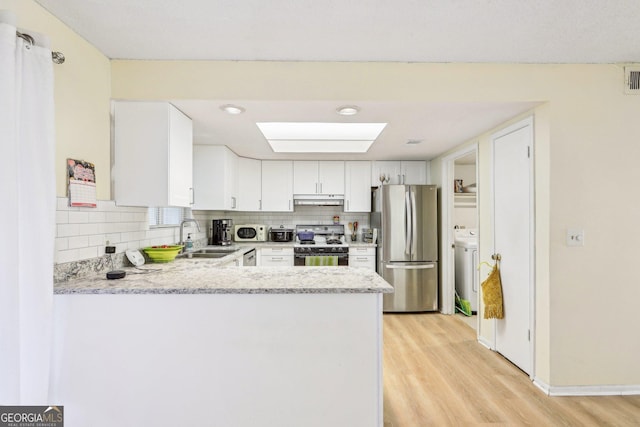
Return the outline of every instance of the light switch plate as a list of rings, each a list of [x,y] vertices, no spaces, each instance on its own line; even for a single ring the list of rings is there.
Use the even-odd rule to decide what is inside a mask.
[[[566,242],[567,246],[584,246],[584,230],[575,228],[568,228],[566,236]]]

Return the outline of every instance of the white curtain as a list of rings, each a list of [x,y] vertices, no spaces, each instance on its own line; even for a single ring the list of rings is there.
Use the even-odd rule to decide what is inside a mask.
[[[0,159],[0,202],[0,221],[3,239],[0,243],[0,405],[48,405],[52,327],[53,275],[55,224],[55,187],[53,97],[53,66],[47,38],[26,30],[18,30],[35,38],[34,45],[16,37],[15,16],[10,12],[0,11]]]

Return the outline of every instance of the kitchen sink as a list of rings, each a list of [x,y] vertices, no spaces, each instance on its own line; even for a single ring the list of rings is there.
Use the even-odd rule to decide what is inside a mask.
[[[203,248],[192,251],[195,255],[197,253],[202,254],[224,254],[226,255],[234,252],[238,249],[233,248],[235,249],[230,248],[228,249],[218,248]]]
[[[224,257],[232,253],[236,252],[237,248],[200,248],[202,249],[197,249],[191,252],[192,258],[208,258],[215,259]],[[184,252],[179,255],[181,257],[188,257],[188,252]]]
[[[190,255],[194,258],[214,258],[214,259],[218,258],[222,258],[228,255],[229,253],[230,252],[222,253],[198,252],[194,252]],[[184,254],[185,257],[189,255],[185,254]]]

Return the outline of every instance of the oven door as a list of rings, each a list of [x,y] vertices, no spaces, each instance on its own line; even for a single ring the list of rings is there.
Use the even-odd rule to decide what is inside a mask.
[[[349,257],[348,254],[294,254],[294,266],[336,266],[330,260],[322,259],[325,257],[337,257],[337,266],[348,266],[348,261]],[[310,257],[309,261],[306,260],[307,257]]]

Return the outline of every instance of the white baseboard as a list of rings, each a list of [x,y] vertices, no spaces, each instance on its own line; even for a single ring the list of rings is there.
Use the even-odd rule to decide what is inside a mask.
[[[581,386],[551,386],[535,378],[532,383],[549,396],[597,396],[620,395],[640,395],[640,385],[603,385]]]
[[[492,346],[493,344],[485,338],[481,336],[478,337],[478,342],[482,345],[486,347],[488,349],[493,351],[494,350]]]

